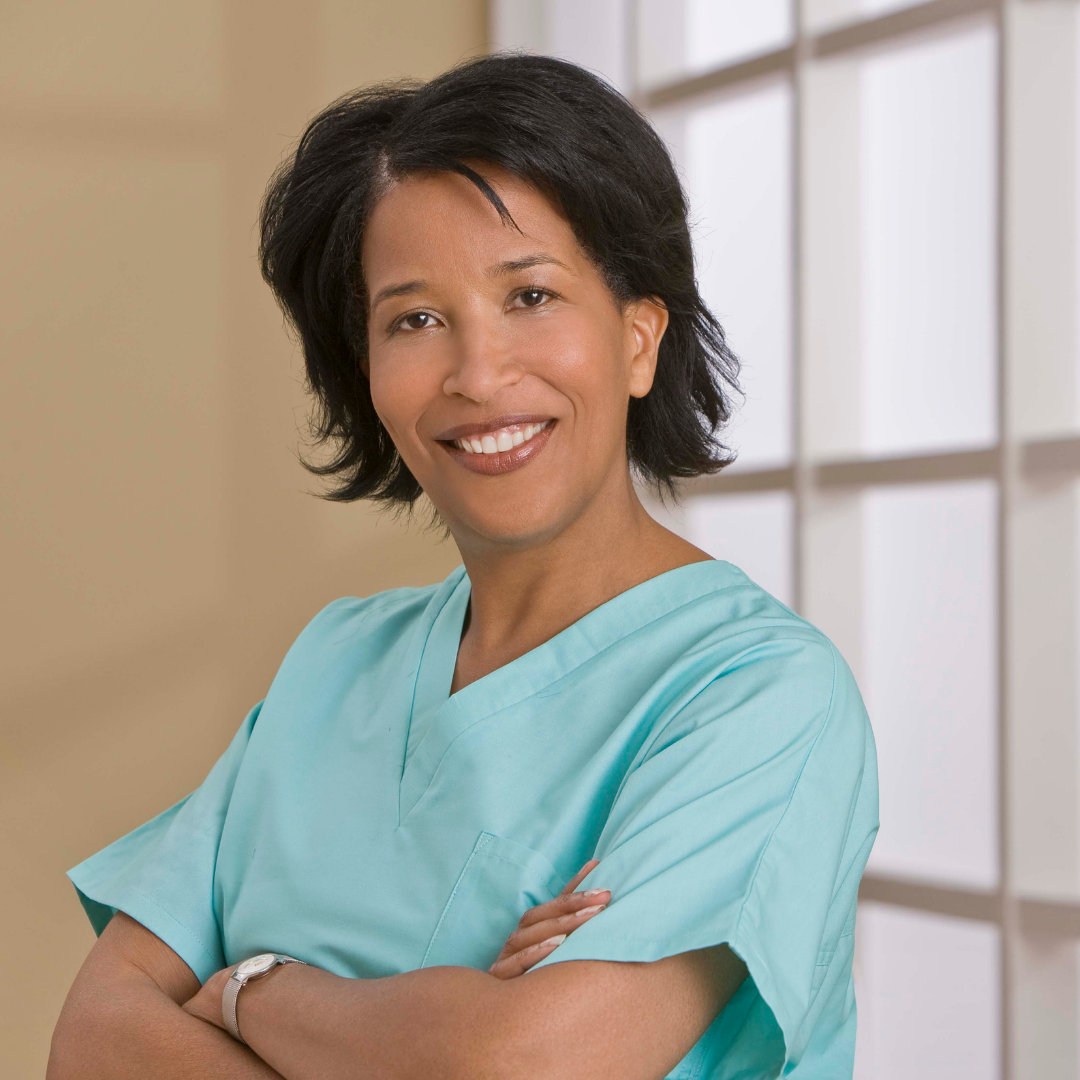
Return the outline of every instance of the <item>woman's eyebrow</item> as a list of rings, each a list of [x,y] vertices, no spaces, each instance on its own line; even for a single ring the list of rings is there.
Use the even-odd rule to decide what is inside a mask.
[[[551,264],[559,266],[569,271],[570,267],[551,255],[544,253],[538,253],[507,261],[496,264],[487,271],[488,277],[496,277],[516,272],[540,265]]]
[[[414,280],[388,286],[380,290],[373,298],[370,308],[371,313],[384,300],[394,297],[413,294],[422,290],[426,283],[420,280]]]
[[[571,268],[553,256],[541,252],[517,259],[501,262],[488,269],[487,276],[496,277],[547,264],[557,265],[569,271]],[[399,296],[414,294],[426,288],[426,282],[419,279],[390,285],[380,290],[374,297],[369,311],[374,311],[378,304],[387,299]]]

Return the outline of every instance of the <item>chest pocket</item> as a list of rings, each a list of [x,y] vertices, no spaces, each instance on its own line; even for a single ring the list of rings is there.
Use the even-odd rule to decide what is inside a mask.
[[[547,858],[532,848],[489,832],[482,831],[465,863],[428,944],[421,966],[459,965],[487,970],[497,957],[506,939],[515,928],[525,911],[554,897],[565,883]]]

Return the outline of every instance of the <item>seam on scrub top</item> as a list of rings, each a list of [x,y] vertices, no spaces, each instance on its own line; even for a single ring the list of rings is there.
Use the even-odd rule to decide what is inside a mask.
[[[371,617],[380,613],[386,608],[393,606],[393,601],[409,600],[409,597],[403,597],[401,593],[412,593],[417,594],[436,591],[440,583],[427,586],[403,586],[387,590],[364,597],[350,595],[339,597],[327,604],[316,614],[308,625],[312,625],[335,605],[348,601],[355,601],[364,607],[359,613],[359,619],[356,626],[344,636],[333,639],[333,644],[341,644],[353,638],[363,630]]]
[[[417,661],[415,678],[413,680],[413,689],[410,697],[409,718],[409,724],[406,733],[406,750],[413,723],[416,696],[418,688],[419,676],[423,666],[423,660],[429,647],[434,626],[443,611],[459,587],[461,579],[466,575],[462,574],[457,582],[447,595],[444,601],[432,618],[422,647]],[[404,775],[405,763],[403,758],[402,767],[402,776]],[[399,825],[400,823],[400,793],[399,795]]]
[[[641,761],[626,770],[621,779],[612,800],[612,806],[618,800],[637,769],[641,768],[650,758],[653,753],[653,748],[663,733],[704,693],[716,682],[739,668],[733,668],[729,662],[719,673],[714,675],[675,710],[662,725],[651,730],[638,753],[643,755]],[[832,683],[830,694],[829,709],[831,709],[836,679],[836,665],[833,646],[826,636],[801,619],[806,627],[814,632],[814,637],[826,645],[832,658]],[[758,643],[759,646],[792,643],[804,644],[799,637],[789,637],[785,636]],[[758,646],[750,646],[740,652],[737,658],[742,658]],[[735,638],[754,631],[747,630],[738,632]]]
[[[420,654],[417,660],[409,706],[408,723],[405,734],[404,747],[397,787],[397,828],[401,827],[403,819],[401,810],[402,788],[409,757],[409,742],[413,725],[415,709],[415,700],[418,689],[419,677],[423,664],[423,660],[429,646],[435,623],[459,587],[462,579],[467,575],[463,572],[447,595],[443,603],[431,619]],[[433,587],[436,593],[442,583]]]
[[[810,757],[832,718],[835,695],[837,667],[835,646],[831,646],[832,670],[832,682],[825,721],[811,744],[795,782],[792,786],[788,799],[783,811],[770,833],[760,855],[735,923],[735,935],[740,937],[742,922],[746,907],[755,889],[759,873],[775,835],[788,814],[800,781]]]
[[[855,792],[851,804],[845,826],[844,841],[841,849],[840,872],[837,877],[837,887],[833,894],[831,904],[839,894],[839,887],[846,879],[852,865],[857,861],[862,850],[866,843],[867,837],[863,838],[857,846],[851,859],[845,862],[843,858],[844,853],[848,850],[853,820],[862,792],[865,773],[865,763],[858,769],[859,787]],[[876,828],[869,838],[871,839],[877,833]]]
[[[434,615],[429,626],[417,660],[415,673],[413,679],[413,688],[410,696],[408,724],[406,731],[405,748],[405,756],[407,757],[409,740],[413,723],[415,708],[415,700],[418,689],[419,677],[430,641],[434,626],[446,605],[444,603]],[[403,757],[401,768],[401,777],[403,777],[406,765],[405,757]],[[400,790],[399,792],[399,824],[400,822]],[[448,596],[446,602],[450,601]]]
[[[830,643],[832,663],[832,681],[825,721],[810,746],[782,813],[770,833],[759,858],[735,922],[733,943],[745,948],[749,946],[766,971],[772,985],[770,989],[776,992],[773,976],[754,942],[743,940],[742,925],[746,907],[754,893],[758,876],[776,833],[788,814],[800,781],[814,749],[832,717],[835,695],[837,667],[835,646]],[[770,1009],[780,1029],[785,1049],[784,1060],[785,1066],[790,1059],[792,1047],[773,1006],[762,995],[762,999]],[[792,1032],[792,1041],[797,1037],[806,1021],[809,1009],[817,996],[812,992],[807,1010],[798,1021]]]
[[[216,971],[217,958],[212,952],[208,950],[200,934],[196,933],[192,928],[178,918],[170,911],[164,907],[155,899],[137,887],[132,887],[131,892],[140,897],[187,932],[198,947],[203,950],[205,958],[215,965]]]
[[[457,878],[450,896],[445,904],[421,961],[420,967],[423,968],[449,911],[452,906],[461,885],[474,858],[489,842],[485,837],[493,835],[485,831],[477,841]]]
[[[727,584],[710,591],[693,596],[662,614],[611,640],[561,673],[558,677],[541,686],[533,687],[531,681],[528,689],[518,697],[487,717],[481,718],[455,736],[454,742],[478,723],[507,709],[512,708],[528,698],[534,696],[573,675],[579,668],[603,655],[611,649],[659,622],[666,621],[686,608],[721,593],[737,587],[733,584]],[[579,622],[589,617],[594,612],[588,612]]]
[[[561,876],[558,871],[543,854],[535,849],[529,848],[533,853],[547,862],[551,865],[551,871],[546,871],[544,867],[526,863],[522,863],[491,852],[486,852],[487,858],[498,860],[522,870],[528,871],[538,879],[542,877],[549,879],[554,875],[557,879],[561,880]]]

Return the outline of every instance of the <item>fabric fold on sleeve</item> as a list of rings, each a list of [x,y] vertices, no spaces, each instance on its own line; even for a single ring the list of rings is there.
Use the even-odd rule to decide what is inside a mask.
[[[228,746],[199,787],[172,806],[67,871],[96,934],[100,935],[117,910],[122,910],[163,940],[189,965],[201,983],[225,965],[221,940],[220,915],[215,906],[214,879],[219,844],[235,781],[255,723],[262,706],[262,700],[250,709]]]
[[[850,968],[850,952],[837,946],[852,928],[858,884],[877,825],[876,760],[870,724],[850,670],[826,638],[809,632],[804,638],[755,644],[663,726],[643,759],[631,769],[616,796],[594,854],[600,861],[578,887],[611,889],[611,902],[532,969],[576,959],[651,961],[724,942],[745,961],[750,975],[697,1048],[710,1057],[686,1075],[779,1075],[795,1066],[813,1035],[813,1003],[834,956]]]

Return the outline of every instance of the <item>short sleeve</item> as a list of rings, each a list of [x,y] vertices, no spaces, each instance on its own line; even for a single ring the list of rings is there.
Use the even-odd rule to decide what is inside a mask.
[[[220,933],[220,913],[215,910],[214,879],[219,844],[236,777],[263,701],[249,711],[228,746],[199,787],[172,806],[66,872],[98,936],[117,910],[122,910],[161,938],[189,965],[201,983],[225,965]]]
[[[531,969],[575,959],[648,961],[725,942],[746,962],[754,986],[744,985],[713,1027],[727,1026],[728,1063],[757,1055],[752,1075],[778,1075],[798,1062],[818,1026],[833,1022],[813,1006],[832,956],[851,958],[838,944],[853,928],[858,885],[877,826],[876,758],[868,720],[851,672],[828,641],[808,628],[806,636],[787,641],[768,640],[749,645],[685,706],[654,733],[621,783],[595,850],[599,862],[578,888],[601,887],[613,891],[609,905]],[[758,994],[765,1007],[748,1007]]]

